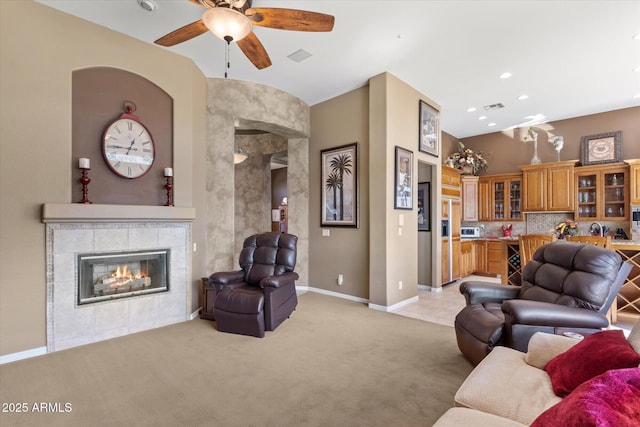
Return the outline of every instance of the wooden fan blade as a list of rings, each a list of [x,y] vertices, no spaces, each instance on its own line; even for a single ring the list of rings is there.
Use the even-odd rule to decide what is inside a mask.
[[[173,46],[175,45],[191,39],[208,31],[202,20],[199,20],[184,26],[158,39],[154,43],[164,46]]]
[[[202,4],[199,0],[187,0],[190,2],[197,5],[202,7],[206,7],[206,6]]]
[[[244,13],[251,19],[253,24],[259,26],[285,30],[323,32],[332,31],[334,24],[334,17],[331,15],[301,10],[277,8],[250,8]]]
[[[252,32],[244,38],[237,42],[238,45],[247,58],[259,69],[263,69],[272,65],[270,58],[264,47],[253,31]]]

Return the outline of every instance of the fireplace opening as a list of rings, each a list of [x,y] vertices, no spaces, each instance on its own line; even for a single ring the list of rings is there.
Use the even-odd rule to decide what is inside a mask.
[[[80,254],[77,256],[78,262],[78,301],[79,305],[114,299],[130,297],[145,294],[164,292],[169,291],[169,269],[170,249],[163,249],[159,250],[109,253]]]

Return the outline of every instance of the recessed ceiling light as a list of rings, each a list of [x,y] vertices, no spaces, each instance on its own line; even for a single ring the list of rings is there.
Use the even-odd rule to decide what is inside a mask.
[[[487,119],[487,116],[482,116],[478,117],[478,120],[483,120]]]
[[[156,10],[158,7],[157,3],[153,0],[137,0],[138,5],[143,9],[148,12],[152,12]]]
[[[499,78],[504,79],[510,78],[513,75],[509,72],[503,72],[505,73],[500,74]]]
[[[640,72],[640,66],[639,66],[635,68],[632,70],[635,72]]]
[[[496,123],[495,122],[491,122],[486,126],[491,127],[496,126]]]
[[[635,99],[636,99],[640,98],[640,93],[636,94],[632,97]]]
[[[529,96],[525,94],[523,94],[517,97],[518,100],[523,100],[528,99]]]
[[[476,110],[476,108],[475,107],[471,107],[467,109],[467,112],[475,112]]]
[[[640,40],[640,33],[639,33],[635,35],[633,37],[634,40]]]

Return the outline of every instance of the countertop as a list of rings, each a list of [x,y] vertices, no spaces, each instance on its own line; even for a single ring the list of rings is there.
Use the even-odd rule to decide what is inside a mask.
[[[489,236],[484,237],[474,238],[461,238],[461,241],[475,241],[473,240],[482,241],[482,240],[493,241],[498,240],[507,242],[508,243],[514,242],[518,242],[518,237],[507,237]],[[617,246],[638,246],[638,249],[640,249],[640,240],[613,239],[612,240],[612,245]]]

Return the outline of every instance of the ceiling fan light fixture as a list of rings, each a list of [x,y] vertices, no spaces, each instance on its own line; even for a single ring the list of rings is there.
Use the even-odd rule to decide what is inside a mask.
[[[216,37],[229,42],[229,37],[233,41],[238,42],[248,35],[252,30],[252,22],[243,14],[230,8],[220,7],[215,7],[204,12],[202,19],[204,24]]]

